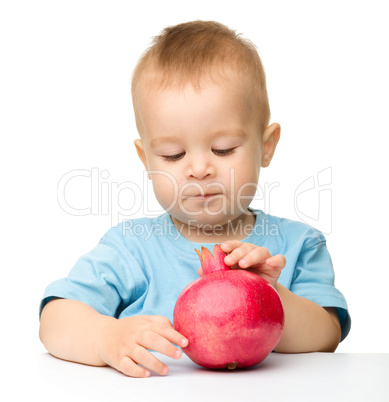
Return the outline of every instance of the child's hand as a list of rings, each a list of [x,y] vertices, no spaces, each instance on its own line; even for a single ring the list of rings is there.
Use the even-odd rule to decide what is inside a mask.
[[[280,254],[273,256],[270,253],[265,247],[260,247],[250,243],[245,243],[235,240],[227,241],[221,244],[221,249],[228,254],[225,258],[225,263],[232,268],[239,268],[246,269],[261,276],[274,287],[281,273],[281,270],[286,266],[286,260],[284,256]]]
[[[148,349],[154,350],[174,359],[179,359],[182,354],[181,350],[174,346],[173,343],[183,347],[187,346],[188,342],[186,338],[173,329],[171,322],[167,318],[160,316],[148,316],[144,315],[124,318],[113,321],[106,327],[102,337],[100,350],[101,358],[104,362],[125,374],[132,377],[150,377],[150,369],[158,374],[165,375],[168,371],[168,367],[155,357]]]
[[[235,240],[227,241],[221,244],[221,249],[228,254],[225,258],[225,263],[233,269],[246,269],[261,276],[273,286],[275,286],[282,270],[286,264],[286,258],[282,255],[272,256],[266,248],[257,246],[250,243],[245,243]],[[199,271],[199,275],[202,276],[202,270],[200,267]]]

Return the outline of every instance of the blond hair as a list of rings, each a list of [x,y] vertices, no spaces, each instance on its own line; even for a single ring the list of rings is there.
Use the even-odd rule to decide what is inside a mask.
[[[172,87],[182,87],[189,83],[197,90],[201,88],[201,79],[205,77],[211,77],[215,70],[221,77],[224,72],[233,70],[249,80],[250,88],[254,90],[255,101],[259,116],[262,133],[267,126],[270,118],[270,111],[266,85],[265,73],[259,55],[253,43],[237,34],[232,30],[220,23],[212,21],[194,21],[165,28],[153,41],[152,46],[145,51],[135,68],[132,79],[132,96],[136,120],[139,130],[137,100],[142,90],[161,89]]]

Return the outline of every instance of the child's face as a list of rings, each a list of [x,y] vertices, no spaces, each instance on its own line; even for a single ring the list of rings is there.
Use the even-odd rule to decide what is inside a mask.
[[[240,217],[246,210],[255,194],[264,152],[271,157],[274,151],[269,148],[266,131],[262,136],[259,127],[259,120],[250,97],[250,89],[239,80],[235,78],[224,82],[219,85],[209,81],[201,91],[196,92],[190,84],[181,90],[174,88],[154,93],[140,100],[139,104],[140,126],[142,141],[136,140],[137,151],[150,175],[157,200],[170,215],[181,223],[193,225],[223,225]],[[263,166],[267,165],[267,156]],[[277,136],[274,147],[278,140]]]

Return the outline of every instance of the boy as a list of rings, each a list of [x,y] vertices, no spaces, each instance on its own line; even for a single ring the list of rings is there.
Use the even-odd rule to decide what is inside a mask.
[[[94,249],[79,260],[67,278],[52,283],[46,290],[41,306],[40,337],[48,351],[59,358],[92,365],[110,365],[128,376],[149,377],[151,370],[164,376],[169,369],[148,350],[155,350],[174,359],[180,358],[182,352],[175,345],[185,347],[189,341],[172,328],[171,320],[176,299],[183,288],[198,277],[199,260],[194,250],[202,245],[211,249],[217,242],[228,255],[225,259],[226,264],[236,269],[248,269],[265,278],[278,292],[284,305],[285,319],[284,334],[274,351],[288,353],[318,351],[333,352],[348,332],[350,322],[344,297],[334,286],[331,260],[322,233],[304,224],[274,217],[249,207],[258,183],[260,167],[269,166],[280,136],[280,127],[276,122],[268,126],[270,116],[264,72],[258,55],[253,45],[222,25],[214,22],[196,21],[165,29],[140,60],[133,75],[132,94],[137,127],[141,138],[134,142],[139,156],[149,174],[157,199],[166,212],[160,217],[129,220],[109,230]]]

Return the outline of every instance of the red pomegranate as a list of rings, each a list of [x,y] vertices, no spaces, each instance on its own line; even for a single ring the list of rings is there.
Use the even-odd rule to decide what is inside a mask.
[[[240,269],[232,270],[224,262],[225,254],[218,245],[214,245],[213,254],[206,248],[202,247],[200,252],[196,249],[201,261],[203,276],[189,284],[180,294],[176,303],[173,316],[174,328],[188,339],[189,343],[183,350],[189,358],[199,365],[207,368],[218,369],[226,368],[230,369],[250,367],[256,365],[265,359],[278,343],[282,334],[284,319],[283,307],[279,296],[275,289],[263,278],[253,273]]]

